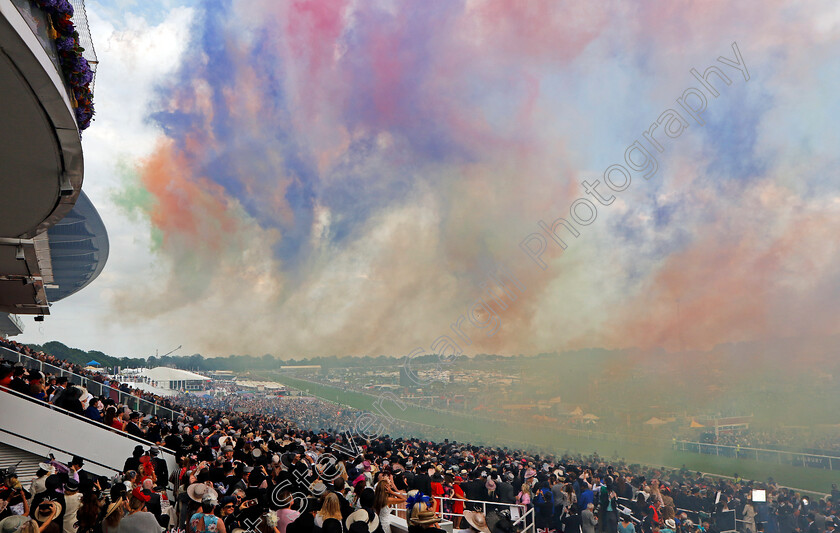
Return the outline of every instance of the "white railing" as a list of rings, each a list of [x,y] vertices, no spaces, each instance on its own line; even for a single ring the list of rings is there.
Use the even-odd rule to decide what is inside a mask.
[[[67,377],[70,383],[85,387],[93,396],[105,396],[109,397],[119,404],[127,405],[130,409],[175,421],[182,413],[156,403],[101,383],[90,377],[77,374],[61,367],[33,358],[11,349],[0,346],[0,359],[15,362],[21,362],[26,368],[35,369],[58,376]]]
[[[464,504],[465,510],[474,509],[480,506],[482,513],[487,516],[488,511],[508,509],[511,514],[511,520],[515,529],[527,533],[535,533],[534,510],[524,505],[495,502],[493,501],[473,500],[458,498],[454,498],[439,496],[428,496],[437,502],[436,507],[436,513],[443,519],[455,522],[455,518],[459,517],[464,518],[464,513],[443,512],[443,502],[460,503]],[[398,506],[392,506],[392,514],[401,518],[406,518],[407,510],[403,504]]]
[[[672,447],[676,450],[725,457],[745,459],[752,459],[757,461],[772,462],[797,466],[830,470],[840,470],[840,457],[834,456],[784,450],[777,450],[738,446],[675,440]]]

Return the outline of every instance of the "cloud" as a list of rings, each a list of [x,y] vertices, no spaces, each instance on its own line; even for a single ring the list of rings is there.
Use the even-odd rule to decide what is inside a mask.
[[[838,37],[830,32],[837,10],[828,2],[729,5],[647,2],[622,7],[537,2],[515,7],[500,1],[365,3],[337,0],[318,2],[209,2],[173,10],[158,26],[128,15],[122,23],[94,21],[94,37],[105,34],[95,124],[86,135],[90,182],[120,165],[121,185],[102,205],[118,247],[99,290],[118,330],[130,336],[139,323],[159,329],[161,337],[209,355],[269,352],[281,356],[405,353],[442,335],[485,294],[486,270],[504,263],[526,288],[516,302],[499,312],[499,329],[492,335],[473,327],[467,352],[536,353],[589,346],[704,349],[722,341],[763,340],[780,334],[838,334],[828,319],[836,309],[826,295],[838,288],[831,234],[836,229],[837,167],[835,127]],[[638,139],[657,157],[659,171],[647,181],[634,171],[631,186],[608,205],[597,204],[598,217],[561,251],[549,238],[545,272],[517,248],[523,238],[559,217],[570,218],[569,205],[586,194],[584,180],[604,182],[603,170],[624,160],[624,150]],[[643,135],[688,87],[700,85],[688,70],[712,66],[719,66],[732,83],[716,82],[721,96],[708,97],[703,126],[692,121],[678,139],[665,139],[660,154]],[[717,58],[732,57],[736,39],[751,79]]]

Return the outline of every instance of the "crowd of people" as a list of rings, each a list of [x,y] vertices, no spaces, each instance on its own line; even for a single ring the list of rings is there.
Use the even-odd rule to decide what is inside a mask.
[[[750,429],[728,433],[721,433],[713,440],[715,444],[753,448],[786,449],[797,450],[807,449],[816,453],[823,451],[840,452],[840,434],[835,432],[833,436],[822,432],[818,434],[811,434],[807,431],[802,429],[778,429],[771,431],[762,431]]]
[[[127,383],[113,380],[105,373],[88,369],[84,367],[55,357],[42,351],[37,351],[24,344],[16,342],[8,338],[0,337],[0,347],[7,348],[30,358],[49,365],[46,372],[41,372],[45,379],[58,379],[62,377],[58,370],[63,370],[90,380],[120,392],[131,395],[167,408],[174,408],[171,399],[157,395],[132,387]],[[26,365],[21,363],[15,366],[25,370]],[[67,382],[66,377],[62,381]],[[56,369],[52,371],[49,367]]]
[[[46,459],[33,480],[18,480],[13,472],[4,474],[0,491],[0,532],[30,531],[78,533],[159,532],[166,529],[192,533],[197,531],[294,533],[391,533],[395,517],[406,517],[410,533],[433,533],[444,519],[471,533],[512,533],[532,524],[542,532],[583,533],[712,533],[727,530],[723,517],[733,510],[741,531],[748,533],[833,533],[840,508],[840,490],[815,501],[771,481],[711,478],[690,471],[658,469],[590,456],[572,455],[555,456],[495,447],[478,446],[447,440],[436,442],[411,437],[351,435],[339,432],[355,415],[339,406],[314,399],[284,399],[232,397],[217,400],[197,397],[176,400],[181,416],[175,420],[141,416],[118,405],[104,405],[108,398],[89,398],[84,413],[93,408],[105,416],[116,411],[126,424],[118,428],[150,443],[137,447],[118,475],[110,479],[87,474],[81,456],[65,464]],[[0,373],[0,382],[14,390],[23,389],[43,400],[69,406],[58,382],[53,386],[35,370],[27,372],[6,365]],[[163,456],[172,453],[178,466],[170,471]],[[764,491],[766,502],[752,501],[755,490]]]
[[[4,387],[27,397],[106,425],[114,429],[140,437],[145,434],[139,428],[143,420],[149,421],[152,417],[133,410],[124,396],[121,403],[119,396],[111,394],[95,396],[84,387],[71,383],[66,376],[60,376],[35,369],[27,369],[20,363],[13,364],[5,360],[0,365],[0,387]],[[165,402],[167,407],[176,408],[175,403]],[[151,426],[156,427],[156,423],[152,422]]]

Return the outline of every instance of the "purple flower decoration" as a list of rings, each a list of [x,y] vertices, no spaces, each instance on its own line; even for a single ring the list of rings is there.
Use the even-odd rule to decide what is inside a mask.
[[[70,93],[76,101],[75,114],[80,132],[90,126],[94,111],[92,100],[92,93],[89,86],[93,79],[94,74],[88,62],[82,55],[84,49],[79,46],[78,37],[72,18],[74,14],[73,5],[67,0],[33,0],[33,2],[45,12],[52,16],[52,22],[58,36],[55,40],[55,45],[58,52],[62,72]]]
[[[72,17],[74,13],[74,9],[71,3],[67,0],[57,0],[54,8],[56,13],[60,15],[68,15]]]
[[[76,45],[75,40],[71,37],[58,37],[55,42],[57,48],[59,52],[68,52],[73,51]]]

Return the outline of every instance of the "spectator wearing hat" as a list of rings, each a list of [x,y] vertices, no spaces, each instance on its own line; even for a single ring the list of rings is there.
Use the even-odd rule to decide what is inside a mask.
[[[140,469],[138,473],[141,482],[149,477],[155,484],[157,480],[153,464],[151,458],[148,454],[145,454],[140,457]]]
[[[127,502],[121,494],[108,506],[102,520],[101,525],[102,533],[117,533],[119,528],[119,524],[126,511]]]
[[[0,533],[38,533],[39,529],[39,524],[33,519],[28,516],[20,515],[12,515],[0,520]]]
[[[149,497],[142,493],[141,488],[134,488],[129,499],[125,516],[120,520],[118,533],[158,533],[161,529],[154,515],[146,509],[146,505],[149,501]]]
[[[138,471],[140,467],[140,457],[144,454],[143,445],[138,445],[133,449],[132,456],[125,460],[123,469],[123,473],[130,471]]]
[[[218,492],[211,485],[207,478],[206,463],[201,462],[196,469],[198,471],[195,477],[195,482],[191,483],[184,492],[179,501],[179,527],[182,529],[188,529],[189,525],[189,519],[201,509],[201,505],[206,495],[211,496],[213,500],[218,500]]]
[[[213,514],[217,501],[213,495],[208,493],[202,497],[200,510],[191,516],[188,525],[188,533],[211,532],[226,533],[225,524],[218,517]]]
[[[40,533],[61,533],[61,514],[62,508],[58,501],[50,500],[42,500],[39,504],[33,511],[32,517],[38,522]]]
[[[410,514],[408,518],[408,533],[443,533],[443,530],[436,526],[440,521],[433,508],[423,501],[419,501],[412,506]]]
[[[84,416],[84,409],[81,400],[82,396],[87,392],[83,388],[75,385],[66,388],[60,396],[56,400],[55,405],[72,413]]]
[[[149,450],[149,454],[151,461],[157,480],[157,485],[163,489],[168,484],[169,472],[166,462],[160,455],[160,448],[156,445],[152,445]]]
[[[370,488],[365,488],[361,493],[359,499],[359,509],[350,514],[345,521],[348,532],[353,533],[373,533],[378,530],[380,522],[379,518],[374,509],[375,491]]]
[[[83,496],[79,491],[79,482],[69,478],[64,485],[64,514],[62,522],[64,533],[74,533],[78,530],[77,521],[77,514],[81,506]]]
[[[45,490],[34,496],[29,513],[30,517],[37,519],[36,513],[43,502],[49,501],[54,502],[59,514],[56,518],[56,531],[62,530],[64,508],[63,503],[64,500],[62,490],[63,492],[63,476],[59,474],[51,474],[45,481]]]
[[[431,483],[432,481],[429,472],[431,470],[431,466],[428,462],[418,467],[414,477],[412,488],[415,489],[424,494],[431,494],[432,490]]]
[[[18,480],[13,470],[8,472],[0,485],[0,502],[4,507],[0,513],[0,519],[10,515],[25,515],[29,514],[29,500],[28,496]]]
[[[447,516],[445,513],[444,517],[452,519],[454,529],[460,529],[460,524],[465,504],[461,501],[466,499],[464,492],[459,483],[457,483],[451,473],[447,473],[444,477],[444,496],[448,499],[444,501],[444,512],[452,513]]]
[[[69,478],[77,482],[77,483],[81,481],[81,471],[84,465],[84,462],[82,458],[78,456],[73,456],[72,460],[68,465],[68,469],[67,474]]]
[[[490,533],[490,529],[487,525],[486,517],[483,513],[469,510],[464,510],[464,518],[472,531],[478,533]]]
[[[65,390],[67,386],[68,380],[66,376],[60,376],[55,379],[55,383],[48,389],[48,401],[54,404],[57,397]]]
[[[29,502],[31,506],[34,496],[46,490],[46,480],[48,476],[52,475],[55,471],[54,467],[49,463],[39,463],[39,468],[35,475],[31,481],[29,490],[30,494]]]
[[[139,412],[134,411],[130,413],[128,423],[125,427],[125,432],[135,437],[146,439],[146,435],[139,425],[141,416]]]
[[[219,499],[219,512],[226,531],[231,532],[235,529],[243,529],[236,506],[238,500],[233,496],[229,495]],[[280,524],[279,515],[279,510],[278,513],[278,529]],[[281,532],[281,533],[285,533],[285,523]]]

